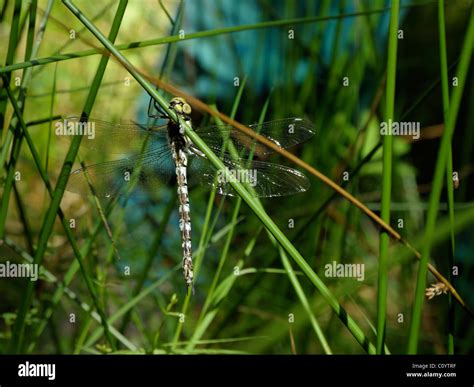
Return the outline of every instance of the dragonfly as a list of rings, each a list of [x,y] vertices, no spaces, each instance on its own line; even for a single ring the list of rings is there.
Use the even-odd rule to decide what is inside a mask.
[[[243,183],[251,195],[257,197],[278,197],[300,193],[308,190],[310,183],[304,174],[293,168],[257,159],[265,157],[275,151],[250,136],[228,125],[213,125],[193,129],[191,119],[191,107],[184,98],[177,97],[170,99],[169,108],[176,113],[177,121],[168,118],[168,123],[163,125],[127,123],[115,123],[89,118],[86,122],[74,117],[64,120],[61,134],[82,136],[81,146],[99,153],[119,154],[119,159],[90,165],[84,165],[71,173],[66,189],[71,192],[110,199],[133,191],[156,192],[172,183],[176,183],[179,205],[179,225],[182,242],[182,267],[184,280],[188,288],[193,286],[194,276],[192,254],[190,203],[188,187],[198,185],[212,187],[219,195],[234,196],[238,195],[230,183],[237,181]],[[316,133],[311,121],[301,118],[285,118],[249,125],[254,131],[282,148],[288,148],[306,141]],[[226,170],[218,170],[184,132],[185,124],[194,131],[219,158]]]

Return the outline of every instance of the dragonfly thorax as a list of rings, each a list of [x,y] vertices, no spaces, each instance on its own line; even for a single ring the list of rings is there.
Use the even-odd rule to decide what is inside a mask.
[[[175,97],[170,100],[169,108],[175,111],[178,117],[178,123],[171,120],[168,123],[168,135],[170,143],[177,149],[187,150],[189,142],[187,138],[184,133],[183,121],[189,125],[191,124],[191,120],[189,116],[191,112],[191,106],[187,103],[185,99],[180,97]]]
[[[173,147],[178,149],[187,150],[189,146],[189,139],[184,135],[182,125],[170,120],[167,125],[168,133],[168,138],[169,142]],[[188,123],[191,121],[187,121]]]
[[[179,97],[175,97],[170,100],[169,108],[175,111],[178,115],[183,117],[184,118],[188,117],[192,110],[190,105],[188,104],[184,98]]]

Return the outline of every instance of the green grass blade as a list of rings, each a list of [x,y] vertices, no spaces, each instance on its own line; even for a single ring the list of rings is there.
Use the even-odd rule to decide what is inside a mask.
[[[170,217],[175,206],[176,199],[176,195],[173,195],[171,199],[167,205],[164,213],[159,227],[156,233],[151,247],[147,255],[143,270],[139,277],[137,282],[132,292],[132,297],[136,297],[141,291],[144,285],[147,278],[152,265],[154,259],[162,242],[162,239],[169,221]],[[120,331],[124,332],[127,326],[130,319],[130,311],[124,317],[123,322],[122,320]]]
[[[357,341],[368,353],[375,353],[375,347],[369,341],[361,329],[353,319],[347,313],[321,279],[312,269],[301,255],[284,234],[261,207],[258,201],[253,198],[242,184],[232,181],[232,186],[238,194],[247,204],[255,214],[288,253],[313,284],[320,292],[326,301],[345,325]],[[70,0],[63,0],[64,3],[76,16],[119,61],[163,109],[168,114],[171,119],[176,120],[177,118],[175,113],[169,109],[168,103],[155,89],[152,84],[145,79],[116,48],[79,10]],[[183,124],[186,134],[191,140],[206,156],[209,160],[218,170],[222,170],[229,181],[232,180],[222,162],[187,124]]]
[[[390,130],[389,134],[383,137],[383,166],[381,208],[381,217],[384,222],[390,225],[390,212],[392,181],[392,161],[393,139],[391,133],[391,128],[394,117],[395,90],[396,76],[398,33],[399,0],[394,0],[392,3],[388,41],[387,77],[386,90],[386,101],[385,118]],[[385,338],[388,282],[388,252],[390,237],[386,231],[381,231],[379,245],[380,252],[379,263],[377,302],[377,354],[382,354],[384,350]]]
[[[15,0],[10,30],[8,48],[5,63],[5,67],[7,67],[13,63],[15,52],[17,48],[18,44],[19,34],[19,24],[21,9],[21,0]],[[1,89],[0,95],[2,98],[0,101],[0,128],[3,128],[4,124],[7,104],[7,99],[3,97],[5,97],[5,93]],[[1,162],[0,165],[3,165],[6,156],[3,156],[3,152],[5,151],[5,143],[8,149],[9,143],[5,141],[2,145],[2,156],[0,159]],[[11,73],[9,74],[4,81],[9,85]]]
[[[56,284],[59,290],[60,287],[64,293],[82,309],[88,313],[89,313],[91,317],[100,323],[101,318],[100,318],[99,314],[94,312],[90,306],[85,302],[73,291],[69,288],[62,282],[52,273],[46,269],[42,268],[40,274],[40,275],[45,277],[46,281]],[[32,264],[34,260],[32,256],[27,253],[16,246],[9,238],[5,238],[5,244],[22,257],[25,261]],[[128,348],[131,350],[136,350],[136,347],[122,335],[111,327],[110,329],[112,334],[113,335]],[[31,352],[34,346],[32,342],[30,346],[29,352]]]
[[[23,227],[23,232],[28,249],[31,255],[34,251],[33,239],[33,235],[32,230],[26,215],[27,212],[19,191],[18,190],[17,186],[15,181],[13,181],[13,190],[18,209],[19,216]]]
[[[233,272],[219,284],[213,293],[212,297],[207,296],[205,303],[206,309],[203,308],[193,333],[186,346],[187,350],[192,350],[197,343],[205,333],[208,328],[213,321],[217,314],[219,301],[221,301],[231,290],[236,280],[236,276]],[[254,247],[260,232],[256,233],[248,244],[244,254],[246,258],[250,255]],[[239,270],[239,276],[244,274],[245,269],[242,269],[245,261],[241,258],[235,265]],[[230,232],[235,226],[234,224],[230,224]]]
[[[109,318],[108,322],[111,324],[115,323],[120,317],[128,315],[132,309],[134,307],[142,300],[156,289],[156,288],[164,283],[175,270],[172,270],[165,275],[161,278],[157,280],[150,285],[145,288],[143,288],[131,299],[127,302]],[[90,335],[85,344],[84,347],[90,347],[100,338],[103,333],[103,327],[97,327],[95,331]],[[175,267],[178,269],[178,266]]]
[[[60,173],[57,185],[52,196],[52,200],[42,225],[39,237],[37,250],[34,259],[34,264],[41,265],[47,246],[48,240],[53,228],[55,217],[60,211],[60,203],[68,180],[72,165],[77,154],[79,148],[81,137],[78,136],[73,139]],[[12,351],[17,353],[21,353],[24,345],[25,323],[26,316],[30,307],[34,289],[34,285],[30,280],[26,287],[14,326],[11,345]],[[100,63],[89,93],[84,109],[83,116],[88,116],[93,106],[108,60],[108,56],[104,56]],[[93,299],[95,307],[100,315],[109,343],[114,343],[108,330],[105,315],[100,308],[94,291],[93,284],[86,272],[83,265],[82,260],[78,261],[83,272],[85,281]],[[110,36],[112,40],[116,37],[126,6],[127,1],[121,1],[118,7],[116,16],[112,26]],[[40,172],[43,171],[40,160],[37,160],[37,166]],[[22,121],[21,115],[17,110],[17,115],[20,121]],[[24,130],[26,128],[23,121]]]
[[[445,27],[444,0],[438,0],[438,18],[440,49],[440,64],[444,123],[448,121],[449,103],[449,94],[448,71],[447,58],[446,35]],[[448,196],[448,209],[451,228],[451,232],[449,256],[449,268],[452,268],[454,264],[455,248],[454,223],[454,199],[453,174],[452,145],[450,145],[446,169],[446,184]],[[454,306],[451,292],[448,295],[449,310],[448,317],[448,353],[453,355],[454,351]],[[450,274],[449,278],[450,282],[453,282],[452,270],[448,270]]]
[[[232,238],[234,229],[237,223],[237,218],[241,201],[239,197],[234,208],[234,214],[231,221],[229,231],[229,235],[226,239],[225,246],[220,258],[217,269],[207,295],[205,302],[198,319],[196,330],[192,337],[188,349],[190,349],[194,338],[201,336],[196,334],[196,331],[200,332],[204,333],[205,329],[213,318],[206,316],[207,311],[219,278],[228,250],[228,246]],[[214,224],[210,226],[210,220],[215,199],[216,193],[215,187],[209,194],[208,203],[204,220],[202,234],[199,243],[198,253],[196,253],[195,266],[195,277],[199,274],[206,249],[210,239],[210,235],[213,230],[224,201],[221,202],[221,205],[215,215],[215,220]],[[242,97],[243,91],[245,87],[247,78],[245,77],[240,85],[233,103],[231,114],[232,117],[235,116]],[[184,324],[178,324],[173,341],[177,344]],[[189,301],[185,301],[183,306],[182,313],[186,315],[186,309],[183,307],[189,305]],[[204,318],[210,322],[205,325],[201,324]],[[189,292],[186,297],[190,298]]]
[[[279,251],[282,262],[285,269],[299,299],[306,313],[318,339],[322,347],[325,354],[332,354],[332,351],[322,330],[318,322],[311,309],[311,307],[300,283],[298,280],[289,260],[285,252],[280,247]]]
[[[219,261],[218,266],[207,295],[199,320],[204,316],[209,306],[209,301],[212,299],[214,291],[216,288],[225,260],[227,256],[234,233],[234,229],[236,225],[241,203],[241,199],[237,197],[237,201],[235,203],[233,212],[230,223],[231,229],[226,239],[222,253]],[[231,114],[232,119],[237,112],[242,96],[246,83],[247,79],[246,76],[240,85],[233,103]]]
[[[7,174],[5,178],[4,186],[1,200],[0,209],[0,240],[4,239],[5,233],[5,226],[8,213],[9,209],[9,204],[11,191],[13,186],[13,182],[15,177],[16,168],[16,164],[18,160],[20,152],[22,140],[21,132],[18,126],[14,131],[12,148],[10,158],[8,162],[7,169]],[[5,89],[9,88],[5,84]]]
[[[7,173],[0,208],[0,240],[4,237],[6,217],[8,213],[11,190],[14,184],[13,177],[18,159],[20,154],[22,139],[23,136],[18,124],[18,120],[15,116],[11,123],[5,139],[2,145],[0,160],[0,165],[4,165],[11,142],[13,139],[13,144],[11,153],[7,168]],[[41,39],[41,35],[35,45],[34,43],[34,36],[36,16],[36,10],[37,2],[33,1],[30,7],[28,31],[25,52],[25,59],[30,59],[36,55]],[[7,63],[12,61],[15,50],[14,45],[18,40],[18,20],[21,9],[21,2],[15,2],[13,17],[10,34],[9,47],[7,54]],[[23,75],[20,90],[20,102],[21,110],[23,110],[26,96],[26,89],[30,79],[31,72],[28,68]],[[3,125],[3,117],[6,107],[7,99],[0,101],[0,116],[1,125]],[[6,88],[2,88],[2,92],[8,93],[7,89],[10,82],[10,75],[8,74],[2,78]],[[28,231],[26,217],[22,216],[24,221],[25,230]],[[17,196],[17,203],[21,207],[18,195]],[[48,19],[48,12],[44,17]]]
[[[29,20],[28,27],[27,42],[25,50],[25,59],[27,58],[31,58],[31,56],[33,48],[34,40],[35,26],[37,10],[37,0],[33,0],[31,3],[29,13]]]
[[[365,17],[369,15],[383,13],[389,11],[390,7],[360,12],[348,13],[341,15],[334,15],[319,17],[298,18],[294,19],[279,20],[250,24],[197,32],[187,34],[183,37],[177,35],[154,39],[123,44],[115,46],[115,50],[124,50],[147,47],[157,45],[216,36],[220,36],[224,34],[234,33],[251,30],[279,27],[309,23],[324,22],[341,19],[356,17]],[[33,61],[29,61],[3,66],[0,70],[0,74],[5,73],[9,73],[16,70],[33,66],[43,65],[49,63],[95,55],[104,53],[101,49],[88,49],[88,50],[56,55],[44,58],[40,58]],[[71,2],[63,0],[64,4],[77,12],[81,14],[78,8]],[[407,8],[418,5],[408,5]]]
[[[242,198],[265,226],[292,258],[312,283],[320,292],[327,302],[349,330],[362,347],[367,351],[371,353],[375,352],[375,348],[367,339],[362,331],[353,319],[347,313],[338,302],[337,300],[319,277],[312,269],[301,255],[284,234],[261,207],[259,203],[249,193],[242,184],[235,182],[231,182],[232,186],[235,190]],[[186,128],[186,133],[197,147],[201,150],[215,167],[227,174],[228,172],[221,161],[193,131]],[[227,176],[230,182],[232,180]]]
[[[435,168],[435,170],[429,202],[424,239],[421,251],[421,259],[418,271],[417,281],[408,342],[408,353],[413,355],[417,353],[422,310],[425,291],[428,260],[435,231],[436,220],[444,176],[448,158],[451,140],[454,130],[461,101],[473,49],[474,39],[474,8],[471,12],[459,63],[456,74],[458,81],[458,86],[453,88],[450,106],[447,116],[447,120],[442,137]]]
[[[459,233],[471,226],[474,221],[474,205],[457,214],[455,218],[454,227],[455,233]],[[442,245],[440,244],[451,237],[451,228],[449,216],[447,219],[442,219],[436,223],[437,238],[433,242],[432,248]],[[413,262],[413,253],[400,244],[394,253],[394,260],[389,263],[391,268],[405,263],[411,260]],[[424,235],[414,236],[414,244],[422,244],[424,240]]]
[[[70,230],[68,224],[63,221],[64,230],[69,241],[70,242],[77,259],[72,262],[64,275],[62,283],[55,291],[49,301],[49,305],[42,314],[42,317],[35,330],[34,339],[29,348],[30,353],[34,348],[37,340],[41,335],[53,313],[56,307],[61,300],[68,287],[74,279],[77,272],[80,268],[79,262],[85,257],[89,256],[92,250],[95,241],[103,225],[102,221],[99,219],[94,226],[90,236],[87,240],[87,242],[80,250],[77,250],[77,245],[72,234],[70,234]],[[111,211],[116,202],[112,202],[107,209],[107,214]],[[62,220],[65,218],[60,211],[60,216]]]

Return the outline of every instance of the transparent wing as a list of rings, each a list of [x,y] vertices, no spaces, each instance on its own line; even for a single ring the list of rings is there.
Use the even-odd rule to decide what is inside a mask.
[[[85,123],[81,123],[79,118],[75,117],[71,117],[62,121],[58,121],[57,125],[62,125],[62,132],[56,126],[56,134],[60,137],[70,140],[75,136],[79,135],[83,138],[81,142],[81,148],[84,147],[90,150],[105,152],[109,154],[118,154],[126,152],[137,153],[141,153],[143,150],[148,151],[155,147],[165,144],[167,140],[167,125],[156,126],[152,125],[143,125],[131,123],[112,123],[91,118]]]
[[[274,197],[290,195],[306,191],[310,185],[309,181],[305,175],[294,169],[282,165],[259,161],[254,161],[250,162],[247,159],[235,158],[224,155],[221,159],[229,171],[233,178],[248,185],[251,194],[258,197]],[[196,155],[190,159],[188,174],[188,179],[191,184],[204,184],[216,188],[216,192],[222,195],[233,196],[238,196],[230,182],[221,171],[219,171],[203,156],[199,156],[200,152],[198,150]]]
[[[94,195],[101,197],[109,198],[125,194],[134,189],[134,196],[140,192],[146,193],[155,192],[161,189],[173,180],[174,176],[174,164],[168,146],[163,146],[145,154],[113,161],[105,162],[83,167],[72,172],[69,179],[66,189],[71,192],[77,193],[85,196],[90,195]]]
[[[249,125],[250,128],[273,142],[281,148],[288,148],[303,142],[312,137],[315,133],[313,124],[307,120],[300,118],[285,118],[266,122],[259,124]],[[196,132],[214,152],[219,153],[222,148],[225,138],[230,138],[240,154],[241,150],[244,154],[248,154],[251,148],[255,145],[255,153],[258,155],[264,155],[274,152],[274,150],[257,141],[256,139],[236,129],[229,125],[216,125],[197,129]]]
[[[104,121],[89,119],[90,127],[83,127],[83,139],[81,143],[101,154],[128,153],[138,155],[92,165],[76,170],[71,174],[67,190],[85,195],[93,193],[98,196],[108,198],[128,192],[133,187],[139,188],[143,191],[158,190],[174,179],[174,164],[168,144],[166,126],[142,126],[135,124],[114,124]],[[238,181],[247,182],[253,189],[255,196],[268,197],[289,195],[307,190],[310,183],[305,176],[297,170],[280,165],[254,160],[247,168],[248,160],[233,157],[225,152],[220,158]],[[291,147],[311,137],[314,133],[311,123],[298,117],[266,122],[260,125],[249,126],[283,148]],[[219,154],[225,137],[229,135],[238,151],[246,155],[255,143],[257,154],[268,154],[274,150],[259,143],[254,139],[229,126],[209,126],[197,132],[213,151]],[[188,175],[191,182],[215,186],[219,194],[234,196],[236,195],[229,181],[224,180],[225,175],[221,175],[221,180],[215,180],[216,170],[195,146],[191,144]],[[79,118],[73,118],[68,121],[79,125]]]

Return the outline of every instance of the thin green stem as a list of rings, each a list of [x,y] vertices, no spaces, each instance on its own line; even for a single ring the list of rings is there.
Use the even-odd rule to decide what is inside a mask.
[[[200,252],[196,254],[195,265],[195,276],[199,274],[202,263],[210,237],[215,225],[215,222],[209,227],[216,194],[216,190],[215,188],[211,190],[208,200],[208,203],[198,250]],[[225,247],[224,250],[219,261],[218,268],[209,289],[205,302],[198,319],[197,326],[201,324],[202,320],[205,315],[217,283],[223,263],[227,254],[227,250]],[[247,77],[246,76],[240,85],[233,103],[231,114],[231,117],[234,117],[237,111],[245,86]],[[182,330],[182,324],[178,324],[174,339],[174,343],[177,344]],[[236,216],[234,220],[231,224],[230,235],[226,240],[226,246],[232,238],[233,230],[235,226]],[[215,216],[215,220],[216,222],[224,201],[221,201],[221,205]],[[236,213],[240,207],[240,201],[238,201],[236,205]],[[183,306],[182,313],[187,313]],[[193,337],[190,341],[191,344],[194,338],[194,334]],[[184,303],[184,305],[188,305],[188,303]]]
[[[55,284],[57,287],[56,291],[60,291],[61,294],[66,294],[67,297],[78,305],[82,309],[88,313],[95,320],[100,323],[101,319],[99,314],[93,311],[92,307],[85,302],[79,295],[69,288],[65,283],[60,281],[55,275],[46,269],[42,267],[40,274],[42,276],[49,282]],[[29,254],[21,249],[8,238],[4,238],[5,245],[12,249],[17,254],[22,257],[23,260],[29,263],[33,263],[33,257]],[[130,350],[136,350],[135,346],[116,330],[112,327],[110,327],[111,333]],[[28,351],[31,352],[34,347],[34,341],[31,343]]]
[[[322,330],[315,316],[314,315],[308,300],[300,283],[298,279],[284,250],[280,246],[279,251],[282,262],[285,269],[296,293],[305,311],[319,341],[322,347],[325,354],[332,354],[332,351]]]
[[[462,97],[473,49],[474,39],[474,8],[471,12],[459,63],[456,73],[458,84],[453,87],[451,100],[449,110],[447,114],[447,120],[442,137],[437,159],[429,202],[423,245],[421,251],[421,258],[418,272],[417,281],[408,341],[408,354],[417,354],[422,311],[426,281],[426,277],[428,269],[428,260],[435,229],[436,220],[441,192],[452,138]]]
[[[392,3],[388,41],[387,77],[386,90],[386,100],[385,117],[389,132],[383,138],[383,166],[381,208],[381,218],[385,223],[390,224],[390,211],[392,179],[392,157],[393,139],[391,133],[392,122],[394,117],[397,53],[398,35],[399,0],[394,0]],[[379,245],[380,252],[377,300],[377,354],[383,354],[385,343],[386,315],[388,282],[388,253],[390,238],[386,231],[381,231]]]
[[[444,124],[448,121],[449,103],[449,90],[448,75],[447,54],[446,37],[444,7],[444,0],[438,0],[438,18],[440,49],[440,63],[441,77],[442,95]],[[448,196],[448,206],[449,218],[451,226],[451,232],[449,256],[449,279],[452,284],[453,280],[452,271],[451,269],[454,265],[455,247],[454,224],[454,199],[453,174],[452,145],[451,143],[449,150],[446,169],[446,184]],[[449,354],[454,354],[454,306],[451,292],[448,295],[448,306],[449,310],[448,317],[448,341],[447,345]]]
[[[357,17],[383,13],[389,11],[390,7],[367,11],[319,17],[297,18],[293,19],[277,20],[252,24],[229,27],[191,33],[186,33],[184,37],[177,35],[143,41],[122,44],[115,46],[115,50],[124,50],[147,47],[157,45],[178,42],[187,40],[203,38],[238,32],[276,27],[309,23],[322,22],[347,18]],[[49,63],[100,54],[103,54],[103,50],[94,48],[82,51],[57,55],[9,65],[0,68],[0,73],[9,73],[15,70],[28,67],[41,65]],[[63,0],[65,5],[80,12],[76,6],[71,2]],[[406,8],[422,5],[422,4],[405,5]]]
[[[355,321],[346,312],[320,278],[307,263],[301,255],[291,243],[283,232],[278,227],[268,215],[261,206],[239,182],[232,181],[231,184],[234,189],[242,198],[254,213],[288,253],[312,283],[320,292],[323,297],[342,321],[347,327],[354,337],[365,350],[370,353],[375,353],[375,347],[369,341]],[[216,168],[224,172],[227,178],[231,181],[228,170],[225,167],[222,162],[193,131],[186,128],[186,133],[197,147],[201,150]]]
[[[7,67],[13,63],[14,59],[15,51],[18,45],[19,33],[19,25],[21,9],[21,0],[15,0],[12,19],[10,29],[8,48],[5,63],[5,67]],[[4,128],[5,114],[6,114],[7,100],[5,97],[5,94],[2,87],[0,90],[0,97],[3,97],[0,100],[0,128]],[[3,166],[6,158],[6,151],[8,150],[10,143],[12,134],[9,130],[6,134],[10,133],[10,138],[5,138],[2,144],[2,153],[0,159],[0,165]],[[11,74],[8,74],[4,81],[5,82],[9,83],[10,81]]]
[[[148,252],[144,267],[132,292],[132,297],[136,297],[141,291],[143,287],[148,276],[150,270],[152,266],[153,260],[156,256],[158,250],[162,243],[163,236],[173,210],[175,207],[176,197],[174,194],[166,207],[159,227],[156,233],[152,244]],[[130,320],[131,315],[129,310],[125,315],[122,321],[120,331],[124,332]]]
[[[321,280],[308,265],[300,254],[266,213],[251,196],[242,185],[237,182],[232,182],[232,186],[267,228],[275,237],[300,267],[302,271],[306,274],[315,287],[319,290],[327,302],[346,325],[357,340],[367,351],[371,353],[375,352],[375,348],[370,344],[360,328],[346,313],[329,290]],[[175,114],[168,109],[167,102],[141,74],[137,72],[129,62],[100,32],[69,0],[63,0],[68,7],[88,28],[101,42],[126,68],[172,119],[176,119]],[[214,166],[226,173],[226,170],[221,162],[214,153],[209,150],[204,142],[186,125],[184,125],[186,133],[196,146],[200,148]]]
[[[13,144],[9,162],[8,161],[7,175],[1,204],[0,215],[0,240],[4,235],[4,230],[6,218],[9,206],[10,195],[13,182],[13,175],[15,172],[16,163],[19,157],[23,135],[20,125],[18,115],[23,113],[28,85],[31,78],[32,68],[27,68],[24,72],[19,90],[18,107],[17,114],[13,116],[2,146],[0,157],[0,165],[3,165],[12,140]],[[36,20],[30,12],[30,20],[27,39],[27,45],[25,53],[29,59],[36,57],[39,49],[52,6],[52,0],[50,0],[37,34],[36,41],[34,38],[35,25],[31,22]],[[9,91],[10,75],[8,74],[3,76],[4,89],[7,95]],[[14,20],[17,11],[15,3],[14,16]],[[36,3],[32,4],[32,9],[36,8]],[[11,101],[13,97],[10,92],[9,96]],[[7,54],[7,61],[10,59]],[[13,43],[12,39],[9,43]]]
[[[52,199],[41,228],[36,252],[34,258],[34,264],[41,265],[53,227],[55,218],[57,214],[62,214],[59,206],[68,180],[72,165],[77,154],[82,136],[75,136],[72,142],[61,170],[55,190],[52,193]],[[24,340],[26,317],[31,304],[34,288],[34,284],[30,281],[26,286],[18,312],[13,331],[11,346],[13,351],[17,353],[21,353],[24,345]],[[104,330],[109,343],[113,346],[113,341],[109,331],[106,317],[99,305],[95,294],[93,282],[86,273],[79,251],[73,242],[71,243],[77,258],[89,291],[93,299],[95,307],[100,315]],[[108,56],[104,56],[100,63],[84,108],[83,117],[88,116],[93,106],[108,60]],[[113,41],[117,35],[127,2],[123,0],[119,4],[115,18],[110,33],[110,37]],[[43,170],[39,156],[36,154],[34,157],[36,165],[46,183],[48,179]],[[28,138],[28,134],[18,106],[15,106],[15,112],[21,124],[24,134]],[[60,216],[66,229],[68,227],[67,222],[63,216]],[[9,95],[12,104],[16,105],[12,95]],[[33,153],[34,146],[31,142],[30,148]],[[46,187],[50,188],[49,182]]]
[[[59,215],[63,222],[63,226],[67,237],[73,249],[76,259],[72,262],[64,276],[61,283],[51,297],[48,306],[44,311],[41,319],[35,330],[34,337],[32,342],[29,347],[28,352],[32,352],[36,344],[37,340],[41,335],[48,321],[51,317],[55,308],[62,298],[63,294],[67,292],[68,287],[74,279],[77,272],[80,268],[79,261],[84,257],[89,256],[93,247],[95,241],[103,225],[102,220],[99,220],[94,226],[86,244],[79,250],[77,250],[77,245],[71,232],[68,223],[63,220],[64,216],[60,210]],[[117,202],[115,201],[111,201],[107,209],[107,214],[111,212]],[[110,331],[118,338],[114,333],[112,327],[110,327]],[[100,318],[97,322],[102,322]]]

